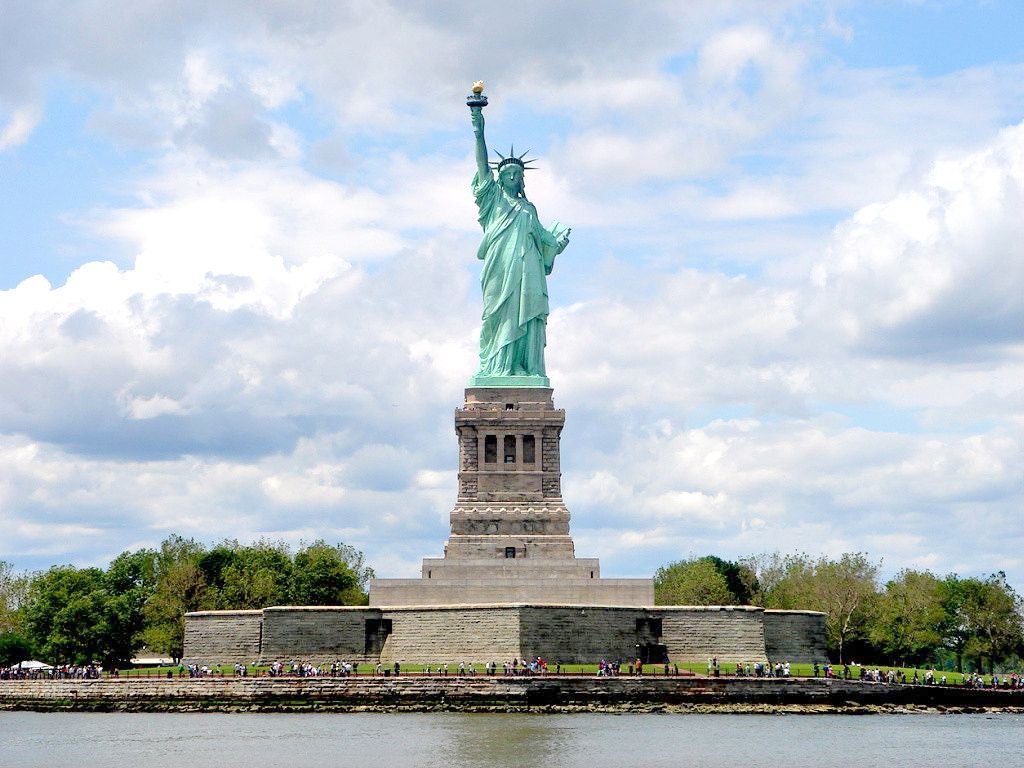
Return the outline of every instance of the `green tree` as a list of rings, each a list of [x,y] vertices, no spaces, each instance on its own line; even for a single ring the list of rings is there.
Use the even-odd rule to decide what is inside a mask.
[[[238,562],[238,551],[242,546],[235,540],[226,540],[207,551],[202,552],[198,557],[196,563],[201,572],[204,585],[204,607],[212,609],[230,607],[223,596],[225,585],[225,580],[228,570]]]
[[[159,551],[123,552],[105,570],[60,565],[34,577],[14,576],[10,564],[0,563],[0,595],[4,600],[0,617],[6,621],[1,635],[18,654],[17,636],[9,631],[24,622],[26,638],[45,659],[58,663],[84,663],[99,659],[107,667],[126,663],[142,645],[180,660],[184,648],[184,613],[204,609],[255,609],[294,601],[309,604],[366,604],[366,587],[373,574],[360,551],[343,543],[331,547],[321,540],[302,548],[293,558],[285,543],[260,541],[246,547],[228,540],[209,550],[195,540],[173,535],[162,541]]]
[[[823,556],[815,560],[805,554],[781,555],[776,552],[740,560],[757,574],[757,590],[754,594],[754,602],[768,608],[787,610],[819,610],[825,613],[825,629],[829,647],[843,664],[847,644],[852,638],[867,637],[873,608],[878,594],[879,563],[870,562],[861,552],[847,553],[835,561]]]
[[[894,578],[886,583],[884,592],[880,595],[869,632],[870,638],[887,654],[892,663],[902,666],[921,664],[933,657],[937,648],[941,646],[945,619],[942,600],[941,581],[930,572],[905,569]]]
[[[662,605],[730,605],[739,603],[738,597],[729,590],[727,579],[720,573],[712,558],[705,557],[696,559],[676,561],[660,568],[656,572],[654,578],[655,602]]]
[[[331,605],[362,604],[364,595],[359,588],[358,578],[346,561],[339,549],[328,545],[321,539],[297,551],[295,556],[290,589],[291,600],[297,605]]]
[[[5,631],[0,634],[0,667],[9,666],[32,659],[34,652],[34,647],[29,637],[13,632]]]
[[[165,654],[177,660],[183,656],[184,634],[184,613],[199,610],[203,605],[206,590],[203,573],[198,563],[205,550],[203,546],[193,540],[174,535],[163,541],[155,557],[155,586],[144,607],[144,627],[141,639],[149,649],[158,653]]]
[[[375,576],[374,570],[366,564],[364,553],[360,550],[350,545],[338,543],[335,548],[346,564],[356,577],[357,588],[363,596],[359,604],[365,604],[368,600],[369,583]]]
[[[877,591],[877,581],[880,564],[869,561],[864,553],[844,553],[837,561],[822,557],[815,563],[811,588],[811,607],[826,612],[826,632],[831,645],[837,650],[839,664],[844,663],[844,647],[851,638],[866,635]]]
[[[157,554],[154,550],[142,549],[135,552],[124,552],[112,561],[105,574],[106,585],[108,594],[106,608],[107,613],[105,651],[105,663],[111,666],[122,666],[132,658],[136,650],[144,643],[145,607],[155,592]]]
[[[870,562],[863,553],[846,553],[837,560],[821,557],[815,560],[802,553],[783,556],[777,552],[753,557],[740,561],[756,573],[758,586],[754,596],[754,602],[770,609],[798,610],[803,609],[826,612],[826,631],[830,649],[835,652],[840,662],[844,661],[845,647],[850,638],[866,636],[877,591],[878,564]]]
[[[11,564],[5,561],[0,561],[0,633],[17,632],[21,631],[23,624],[23,610],[28,594],[31,577],[27,572],[19,574],[15,573]]]
[[[758,590],[758,582],[755,570],[742,561],[738,562],[728,561],[713,555],[709,555],[704,558],[709,560],[726,581],[727,587],[736,600],[736,604],[747,605],[751,604],[754,595]]]
[[[814,598],[812,588],[814,580],[814,562],[804,553],[785,555],[775,552],[748,557],[740,561],[742,566],[755,577],[751,592],[751,603],[772,609],[791,610],[806,609]]]
[[[1021,614],[1022,606],[1021,599],[1007,582],[1005,573],[1000,571],[983,580],[966,580],[963,610],[971,635],[966,647],[967,652],[976,657],[978,671],[984,671],[986,659],[989,674],[993,672],[996,664],[1020,648],[1024,641],[1024,628]]]
[[[940,600],[943,612],[942,636],[943,646],[954,654],[957,672],[962,673],[964,657],[973,635],[973,630],[967,608],[967,594],[974,587],[968,587],[968,581],[978,580],[962,580],[955,574],[950,574],[939,584]]]
[[[261,540],[252,545],[240,547],[235,550],[235,559],[222,570],[223,584],[219,598],[221,608],[234,609],[257,609],[287,603],[293,565],[289,549],[285,543]]]
[[[26,607],[26,625],[30,638],[46,660],[56,663],[82,664],[104,659],[108,634],[107,590],[104,572],[97,568],[78,569],[70,565],[53,567],[33,580]]]

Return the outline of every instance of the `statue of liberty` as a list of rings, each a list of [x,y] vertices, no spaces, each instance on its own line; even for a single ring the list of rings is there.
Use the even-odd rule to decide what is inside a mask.
[[[478,370],[469,386],[548,386],[544,358],[546,320],[549,310],[546,276],[551,273],[556,255],[566,248],[570,231],[556,223],[548,230],[541,225],[535,207],[525,196],[524,174],[529,161],[511,151],[494,163],[497,179],[489,162],[484,130],[482,81],[473,86],[474,95],[468,99],[475,136],[477,169],[472,186],[484,235],[476,256],[483,261],[481,277],[483,308]]]

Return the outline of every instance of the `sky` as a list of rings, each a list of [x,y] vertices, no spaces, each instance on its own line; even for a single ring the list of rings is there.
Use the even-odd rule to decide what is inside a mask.
[[[526,185],[543,221],[572,226],[572,239],[549,278],[548,373],[567,422],[562,438],[563,490],[579,557],[600,557],[605,576],[648,576],[667,562],[711,553],[729,559],[762,552],[869,553],[887,578],[905,567],[977,577],[1001,570],[1024,589],[1024,5],[1015,0],[580,2],[287,2],[283,0],[0,3],[0,476],[0,558],[20,569],[96,565],[176,533],[211,544],[224,539],[345,542],[361,549],[380,577],[416,576],[421,557],[441,555],[456,491],[455,409],[475,368],[481,309],[472,132],[464,97],[474,79],[487,81],[487,137],[493,148],[529,149],[538,162]]]

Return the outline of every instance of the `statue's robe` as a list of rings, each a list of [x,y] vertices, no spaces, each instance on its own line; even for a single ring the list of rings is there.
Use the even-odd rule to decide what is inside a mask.
[[[484,234],[477,256],[484,262],[481,277],[483,300],[479,376],[546,375],[544,366],[545,326],[549,308],[546,277],[552,270],[557,248],[555,237],[540,224],[534,206],[525,199],[513,198],[504,192],[490,173],[483,180],[476,174],[472,186],[479,212],[478,219]]]

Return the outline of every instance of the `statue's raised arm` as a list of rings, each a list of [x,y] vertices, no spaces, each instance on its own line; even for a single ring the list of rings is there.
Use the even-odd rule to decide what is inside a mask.
[[[485,141],[483,107],[487,106],[488,100],[483,94],[484,82],[481,80],[474,82],[470,94],[467,98],[467,104],[470,108],[471,116],[475,139],[475,154],[478,178],[481,182],[490,175],[487,146]]]
[[[471,119],[473,126],[476,147],[475,148],[475,153],[478,177],[482,180],[491,174],[488,162],[488,150],[486,144],[484,130],[484,119],[483,112],[481,107],[471,107]]]
[[[546,321],[549,311],[546,277],[553,269],[555,258],[568,244],[569,229],[556,223],[549,230],[540,224],[536,209],[525,193],[524,175],[531,161],[511,150],[508,156],[500,155],[495,164],[496,175],[492,174],[484,132],[483,108],[488,103],[479,80],[467,100],[475,135],[476,174],[472,186],[484,235],[476,256],[484,262],[481,274],[483,302],[479,368],[469,385],[485,387],[549,387],[545,369]]]

